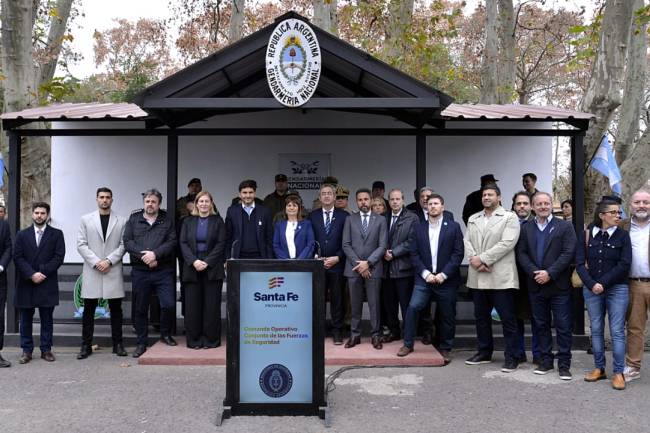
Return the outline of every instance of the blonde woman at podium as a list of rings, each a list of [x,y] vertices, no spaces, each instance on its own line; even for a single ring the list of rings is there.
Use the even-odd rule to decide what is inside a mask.
[[[182,278],[185,285],[185,327],[187,339],[187,347],[194,349],[219,347],[221,334],[221,298],[224,274],[224,252],[226,232],[224,222],[220,215],[215,211],[212,195],[205,190],[197,194],[194,202],[195,206],[190,216],[185,218],[180,232],[180,248],[184,260]]]
[[[303,219],[302,214],[302,202],[299,196],[295,195],[289,195],[285,200],[284,219],[276,223],[274,231],[273,242],[273,250],[277,259],[310,259],[314,258],[314,250],[315,242],[314,235],[311,223],[309,219]]]

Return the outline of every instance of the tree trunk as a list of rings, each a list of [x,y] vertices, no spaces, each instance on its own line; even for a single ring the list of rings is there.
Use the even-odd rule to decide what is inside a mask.
[[[587,164],[596,150],[612,119],[615,110],[620,106],[623,83],[625,58],[633,14],[633,2],[628,0],[607,0],[605,6],[598,45],[587,90],[581,105],[581,110],[593,114],[597,117],[591,124],[584,141],[585,160]],[[594,204],[603,191],[603,176],[588,168],[585,178],[585,211],[588,215],[593,210]]]
[[[74,0],[58,0],[55,7],[56,15],[52,17],[47,39],[47,45],[48,61],[41,66],[41,68],[39,84],[43,84],[53,78],[62,46],[73,1]]]
[[[499,10],[498,19],[499,38],[501,53],[498,69],[498,87],[497,91],[499,104],[507,104],[511,102],[515,91],[516,62],[516,50],[514,12],[512,0],[498,0],[498,6]]]
[[[639,135],[639,130],[641,113],[644,102],[645,76],[647,68],[647,24],[633,24],[630,33],[627,55],[627,63],[625,75],[625,87],[623,100],[620,110],[616,143],[616,158],[619,165],[630,156]],[[633,8],[634,12],[644,7],[644,0],[635,0]]]
[[[481,84],[480,103],[485,104],[493,104],[498,103],[498,89],[499,85],[498,78],[498,34],[498,19],[497,0],[486,0],[485,44],[484,48],[481,72]]]
[[[313,24],[323,29],[336,36],[338,36],[338,25],[337,4],[337,0],[312,0],[314,12],[313,19]]]
[[[635,191],[645,185],[650,187],[650,164],[647,163],[650,161],[650,127],[644,131],[637,144],[621,166],[621,170],[624,198],[628,198]]]
[[[242,38],[243,34],[243,28],[245,5],[245,0],[232,0],[232,4],[231,17],[229,25],[229,43],[231,44]]]
[[[404,49],[404,40],[408,29],[411,24],[414,5],[414,0],[390,0],[388,5],[389,13],[389,19],[386,28],[386,38],[384,46],[384,58],[390,60],[396,60],[404,56],[403,47]]]

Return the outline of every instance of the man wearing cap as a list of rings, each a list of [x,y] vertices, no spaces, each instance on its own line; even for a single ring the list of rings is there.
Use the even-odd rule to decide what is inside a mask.
[[[383,181],[377,180],[379,181],[374,181],[372,185],[372,198],[381,198],[384,202],[384,206],[386,210],[390,209],[388,199],[387,201],[384,197],[385,189],[385,184]]]
[[[275,177],[275,190],[264,198],[263,203],[271,212],[272,217],[285,210],[285,201],[288,191],[288,180],[286,174],[277,174]]]
[[[483,210],[482,197],[482,188],[489,184],[495,184],[499,181],[494,178],[494,174],[486,174],[480,177],[481,184],[481,188],[471,193],[466,197],[466,201],[463,209],[462,218],[466,226],[470,217],[470,216]]]
[[[190,214],[190,209],[188,209],[188,204],[191,203],[193,205],[195,198],[198,193],[202,191],[202,184],[200,178],[192,178],[188,183],[187,187],[188,191],[187,195],[179,198],[176,202],[176,216],[175,221],[177,225],[180,220]]]
[[[336,196],[335,207],[342,210],[346,212],[350,215],[352,214],[352,210],[348,207],[349,193],[349,189],[342,185],[338,185],[336,191]]]

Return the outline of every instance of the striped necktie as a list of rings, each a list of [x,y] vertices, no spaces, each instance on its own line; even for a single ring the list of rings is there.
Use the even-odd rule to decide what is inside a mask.
[[[325,225],[325,231],[328,236],[330,234],[331,226],[331,211],[325,211],[326,216]]]
[[[362,231],[362,235],[365,237],[367,235],[368,227],[368,215],[363,215],[362,213],[362,225],[361,227]]]

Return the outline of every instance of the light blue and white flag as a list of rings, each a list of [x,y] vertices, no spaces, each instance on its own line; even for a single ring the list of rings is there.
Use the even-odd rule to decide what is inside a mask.
[[[591,163],[592,168],[608,178],[610,186],[613,192],[620,196],[622,192],[622,177],[620,171],[613,154],[613,150],[606,134],[601,141]]]
[[[0,153],[0,187],[4,186],[4,169],[5,165],[4,162],[4,158],[1,152]]]

